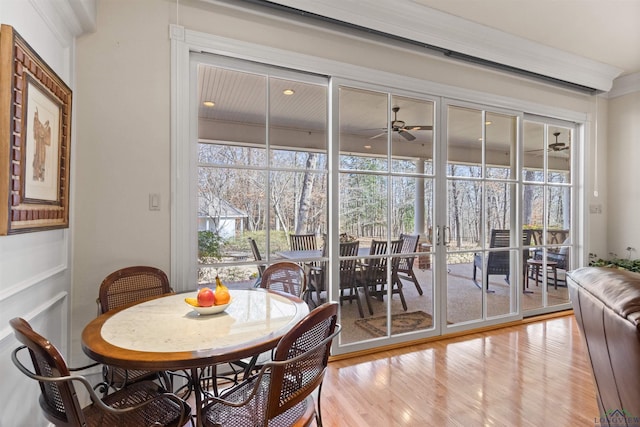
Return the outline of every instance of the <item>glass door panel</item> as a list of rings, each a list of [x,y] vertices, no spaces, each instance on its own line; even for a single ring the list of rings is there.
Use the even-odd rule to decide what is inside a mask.
[[[516,179],[517,116],[458,106],[448,106],[447,113],[446,215],[444,231],[442,235],[447,254],[446,292],[448,325],[483,321],[493,317],[504,316],[516,313],[516,292],[523,282],[523,275],[519,274],[524,257],[519,239],[520,235],[513,226],[515,219],[513,201],[518,189]]]
[[[355,290],[346,286],[342,277],[333,288],[335,299],[342,299],[341,312],[342,333],[339,339],[342,345],[387,338],[394,335],[409,334],[434,328],[433,315],[434,292],[431,265],[432,246],[428,233],[433,224],[434,192],[433,164],[434,156],[433,130],[434,118],[434,102],[350,87],[339,87],[339,183],[338,187],[339,235],[341,241],[357,241],[359,245],[357,283]],[[342,249],[348,245],[340,243],[340,264],[345,266],[352,257],[343,254]],[[367,114],[361,115],[365,105]],[[350,297],[357,292],[357,298]]]
[[[568,304],[569,300],[566,284],[566,273],[571,267],[571,255],[574,249],[571,243],[572,194],[571,175],[572,128],[542,122],[524,121],[524,151],[522,221],[525,229],[531,230],[532,238],[525,273],[525,293],[522,304],[524,312],[544,312],[549,307]]]

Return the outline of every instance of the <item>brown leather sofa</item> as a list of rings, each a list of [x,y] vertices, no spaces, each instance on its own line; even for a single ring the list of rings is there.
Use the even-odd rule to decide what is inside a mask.
[[[596,267],[585,267],[567,273],[567,282],[576,319],[586,343],[594,377],[600,414],[599,426],[640,426],[640,274],[612,268]]]

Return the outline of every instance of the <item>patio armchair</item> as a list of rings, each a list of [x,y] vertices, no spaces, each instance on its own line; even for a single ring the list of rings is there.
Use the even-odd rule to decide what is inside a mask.
[[[479,288],[483,288],[477,281],[477,270],[483,270],[487,292],[492,292],[489,288],[489,276],[499,274],[505,275],[505,281],[509,283],[511,259],[510,255],[511,251],[508,249],[489,251],[487,254],[486,268],[483,264],[483,256],[479,253],[474,254],[473,273],[473,281]],[[492,229],[490,239],[490,249],[500,248],[509,248],[511,245],[510,234],[510,230],[498,229]],[[531,234],[528,229],[522,232],[523,246],[528,247],[531,241]],[[526,261],[529,257],[529,249],[523,250],[523,265],[526,265]]]
[[[551,248],[547,250],[547,261],[554,262],[556,263],[555,268],[561,270],[568,271],[570,267],[569,259],[570,249],[569,245],[570,243],[570,238],[566,238],[562,244],[564,245],[557,249]],[[543,260],[543,253],[542,249],[537,249],[533,251],[533,258],[537,260]],[[556,279],[554,285],[557,290],[558,282],[567,282],[563,279]]]

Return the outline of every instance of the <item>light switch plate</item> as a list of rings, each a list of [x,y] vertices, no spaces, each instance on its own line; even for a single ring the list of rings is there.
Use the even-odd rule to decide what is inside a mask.
[[[159,211],[160,209],[160,194],[156,193],[150,193],[149,196],[149,210],[152,211]]]

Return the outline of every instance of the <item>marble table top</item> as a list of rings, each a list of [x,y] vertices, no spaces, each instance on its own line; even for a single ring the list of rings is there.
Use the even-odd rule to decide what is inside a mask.
[[[149,300],[124,309],[106,313],[90,322],[83,332],[83,351],[98,362],[127,366],[167,368],[185,368],[199,364],[216,363],[230,360],[273,347],[281,337],[309,312],[308,306],[296,297],[257,289],[246,290],[230,290],[232,302],[223,313],[208,315],[199,314],[183,300],[187,297],[196,297],[196,292],[181,293]]]

